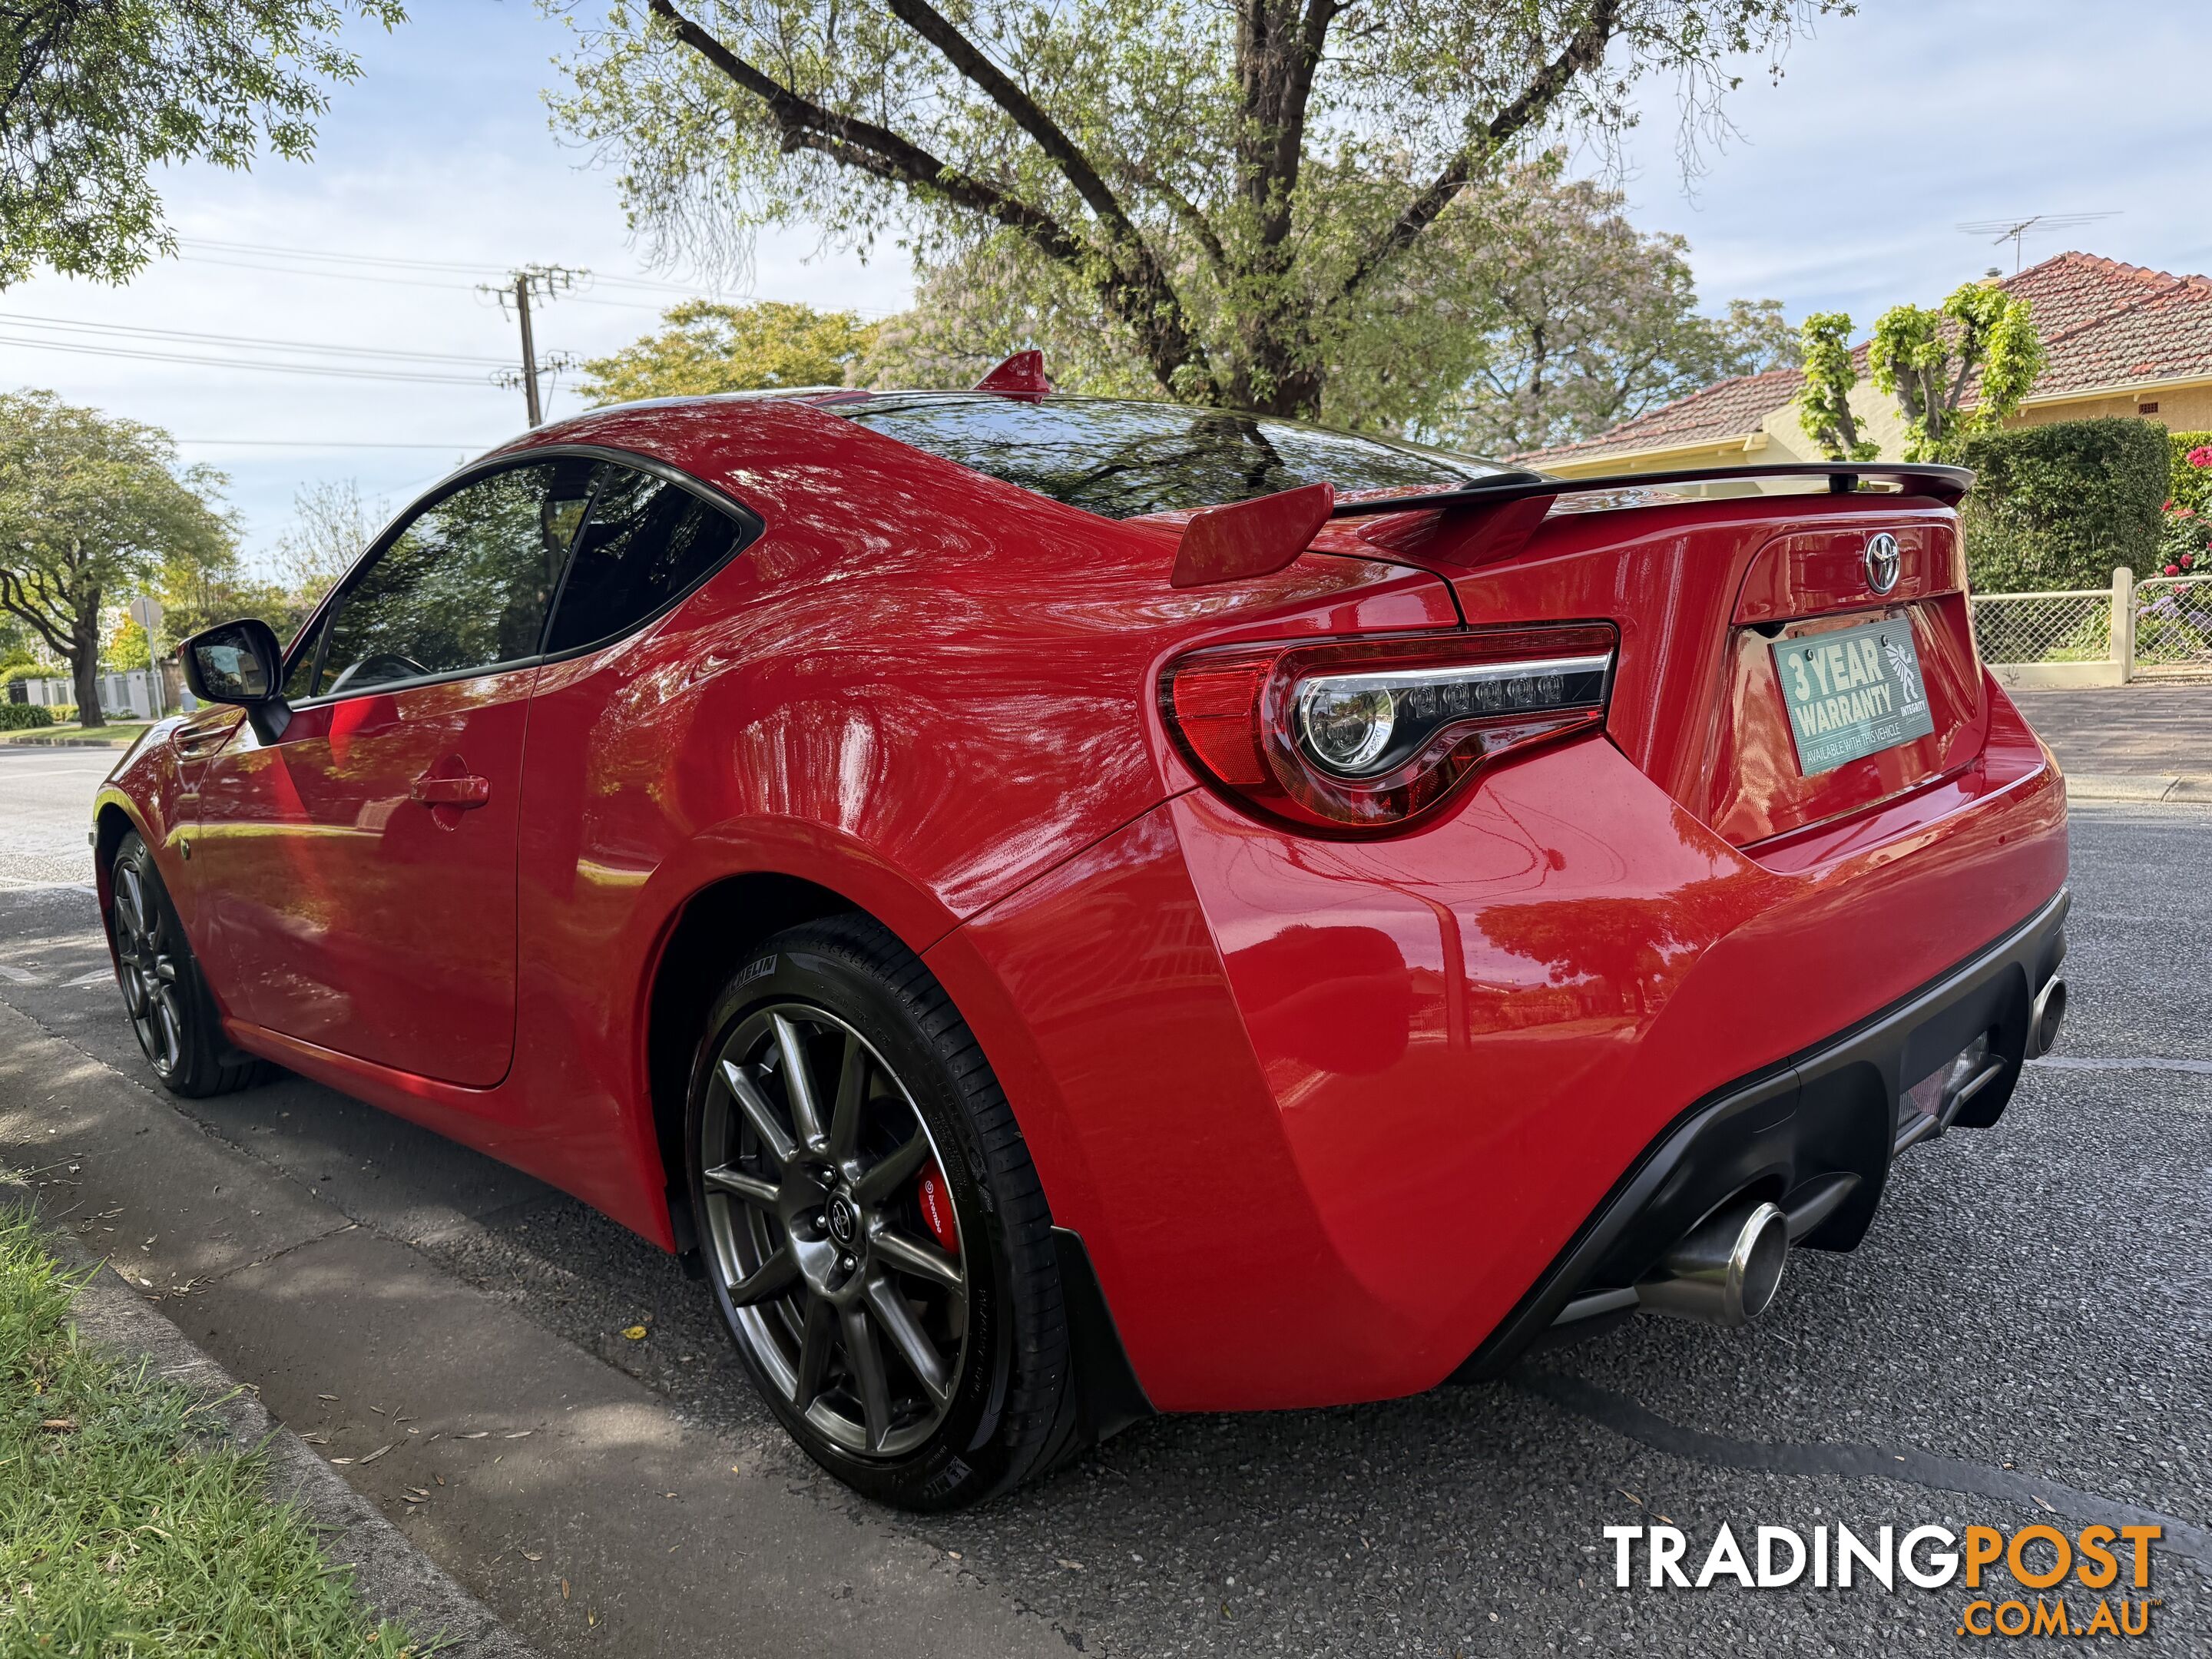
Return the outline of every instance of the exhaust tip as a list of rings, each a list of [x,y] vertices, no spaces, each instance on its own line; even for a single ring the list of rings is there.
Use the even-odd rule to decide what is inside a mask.
[[[1660,1275],[1638,1285],[1640,1304],[1650,1310],[1724,1327],[1742,1326],[1765,1311],[1778,1292],[1790,1243],[1786,1213],[1769,1201],[1725,1211],[1688,1234],[1662,1259]]]
[[[2055,975],[2037,996],[2032,1005],[2026,1055],[2030,1060],[2039,1058],[2053,1050],[2063,1024],[2067,1005],[2067,988],[2065,980]]]

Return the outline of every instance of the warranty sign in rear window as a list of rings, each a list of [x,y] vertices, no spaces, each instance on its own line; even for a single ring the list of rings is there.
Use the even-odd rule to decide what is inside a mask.
[[[1929,735],[1934,729],[1909,618],[1901,615],[1850,629],[1774,641],[1771,647],[1802,773],[1808,776],[1829,771],[1846,763]]]

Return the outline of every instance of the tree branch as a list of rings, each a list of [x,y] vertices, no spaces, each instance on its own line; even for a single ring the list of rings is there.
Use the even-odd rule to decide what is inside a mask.
[[[1340,289],[1340,297],[1350,297],[1386,262],[1415,241],[1472,180],[1478,168],[1505,142],[1540,120],[1575,78],[1599,63],[1618,26],[1622,0],[1596,0],[1589,17],[1558,56],[1546,64],[1523,90],[1453,155],[1430,185],[1409,203],[1375,249],[1355,266]]]
[[[1175,185],[1147,170],[1131,166],[1131,174],[1140,185],[1162,198],[1199,244],[1216,276],[1226,281],[1228,275],[1228,261],[1225,248],[1211,221]]]
[[[66,659],[70,653],[54,623],[23,597],[25,590],[21,580],[15,572],[0,568],[0,608],[4,608],[33,628],[52,648]]]
[[[1154,253],[1080,152],[1060,133],[1058,141],[1073,164],[1094,183],[1106,207],[1084,195],[1108,232],[1108,241],[1129,261],[1103,281],[1094,269],[1084,240],[1052,216],[982,179],[957,169],[888,128],[837,112],[797,94],[750,64],[666,0],[649,0],[649,10],[724,76],[766,103],[788,149],[810,149],[871,175],[988,216],[1023,235],[1098,293],[1111,312],[1133,330],[1162,385],[1171,388],[1177,371],[1196,366],[1212,384],[1212,370],[1203,348],[1187,329],[1180,301]],[[1060,129],[938,15],[912,0],[890,0],[903,21],[921,32],[908,9],[932,19],[1054,135]],[[960,72],[976,77],[946,52]]]

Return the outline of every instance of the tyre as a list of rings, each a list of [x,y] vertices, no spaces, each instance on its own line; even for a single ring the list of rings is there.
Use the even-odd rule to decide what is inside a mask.
[[[815,1462],[866,1497],[911,1510],[950,1510],[1003,1492],[1071,1449],[1075,1432],[1068,1332],[1045,1196],[1002,1091],[963,1021],[921,961],[874,921],[841,916],[793,928],[770,939],[728,982],[712,1009],[695,1060],[686,1127],[690,1189],[710,1286],[749,1374],[770,1409]]]
[[[265,1080],[271,1070],[265,1063],[237,1052],[223,1036],[216,1008],[150,853],[135,830],[123,836],[110,866],[110,902],[105,921],[114,952],[126,1011],[140,1046],[162,1086],[182,1097],[204,1097],[234,1091]]]

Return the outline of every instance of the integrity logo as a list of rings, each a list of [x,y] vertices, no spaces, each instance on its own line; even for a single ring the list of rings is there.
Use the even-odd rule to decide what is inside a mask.
[[[2060,1591],[2049,1597],[1972,1600],[1961,1610],[1956,1632],[1962,1637],[2146,1635],[2160,1599],[2127,1595],[2149,1588],[2153,1546],[2163,1536],[2160,1526],[2087,1526],[2071,1534],[2050,1525],[2033,1524],[2010,1529],[1969,1525],[1961,1537],[1945,1527],[1923,1524],[1903,1533],[1886,1524],[1869,1540],[1844,1526],[1817,1526],[1808,1534],[1790,1527],[1756,1526],[1748,1554],[1729,1524],[1718,1528],[1692,1573],[1690,1536],[1676,1526],[1610,1525],[1602,1532],[1613,1547],[1617,1589],[1704,1589],[1725,1578],[1750,1589],[1796,1586],[1849,1590],[1872,1585],[1893,1590],[1900,1581],[1923,1589],[1981,1589],[1983,1571],[2002,1563],[2015,1583],[2030,1591]],[[2082,1594],[2067,1601],[2069,1578],[2085,1593],[2119,1589],[2118,1595]]]

